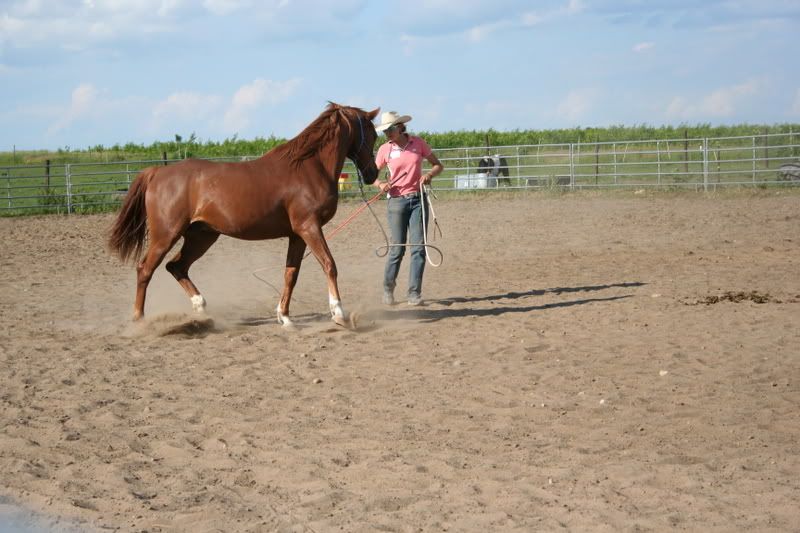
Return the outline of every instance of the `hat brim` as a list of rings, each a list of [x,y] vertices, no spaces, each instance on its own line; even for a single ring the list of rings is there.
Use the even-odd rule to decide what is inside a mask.
[[[392,126],[395,125],[408,122],[413,118],[407,115],[402,115],[395,120],[390,123],[382,124],[377,125],[375,128],[377,132],[382,132]]]

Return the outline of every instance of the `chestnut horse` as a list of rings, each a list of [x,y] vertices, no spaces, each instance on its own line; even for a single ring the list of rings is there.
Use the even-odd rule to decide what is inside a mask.
[[[346,157],[354,162],[365,183],[372,184],[379,174],[372,155],[377,134],[372,122],[380,109],[367,112],[357,108],[330,103],[320,116],[293,139],[252,161],[227,163],[191,159],[169,166],[150,167],[142,171],[133,182],[111,230],[108,245],[123,261],[138,260],[144,250],[145,239],[149,236],[149,245],[137,267],[137,283],[133,319],[143,317],[147,287],[155,270],[178,240],[183,237],[182,247],[165,266],[190,297],[194,310],[203,313],[206,302],[188,275],[189,267],[206,252],[222,234],[245,240],[259,240],[285,237],[289,239],[283,290],[277,309],[278,323],[290,326],[289,305],[306,247],[315,255],[327,277],[330,309],[334,322],[346,326],[348,321],[342,306],[337,283],[337,269],[321,228],[336,214],[338,198],[338,180]]]

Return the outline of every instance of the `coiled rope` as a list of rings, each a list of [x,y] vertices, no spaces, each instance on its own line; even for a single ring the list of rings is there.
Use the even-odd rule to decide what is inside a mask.
[[[425,250],[426,261],[433,267],[437,267],[441,265],[443,261],[443,253],[438,247],[428,243],[427,235],[428,231],[428,225],[425,206],[426,202],[431,211],[433,226],[433,236],[435,240],[437,230],[441,238],[442,232],[437,220],[430,197],[434,195],[429,187],[420,181],[420,189],[419,191],[422,207],[423,244],[395,243],[390,243],[387,235],[376,215],[370,209],[384,236],[385,244],[375,248],[375,254],[379,257],[385,257],[388,253],[390,248],[397,247],[410,247],[423,246]],[[434,262],[431,258],[430,249],[439,254],[439,262]]]

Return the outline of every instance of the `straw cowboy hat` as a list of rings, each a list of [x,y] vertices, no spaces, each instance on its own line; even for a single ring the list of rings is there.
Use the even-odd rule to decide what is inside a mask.
[[[387,129],[392,126],[410,121],[412,117],[408,115],[398,115],[398,113],[394,111],[389,111],[381,114],[381,119],[380,123],[375,128],[377,132],[381,132]]]

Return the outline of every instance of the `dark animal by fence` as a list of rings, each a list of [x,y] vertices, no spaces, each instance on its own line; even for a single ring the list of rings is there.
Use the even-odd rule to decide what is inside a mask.
[[[377,134],[372,122],[380,109],[367,112],[360,109],[331,103],[324,112],[296,137],[253,161],[226,163],[190,159],[174,165],[148,168],[141,172],[133,182],[111,231],[108,247],[124,261],[131,259],[138,262],[149,234],[149,244],[143,258],[137,265],[137,283],[134,311],[134,320],[143,317],[147,288],[154,271],[177,241],[183,236],[183,246],[165,266],[187,293],[196,311],[203,312],[205,300],[189,277],[189,267],[210,248],[222,233],[246,241],[289,237],[283,292],[277,308],[277,318],[282,325],[290,325],[289,305],[306,247],[310,249],[321,265],[328,279],[329,305],[333,320],[340,325],[347,325],[347,317],[342,306],[337,283],[337,269],[321,229],[335,214],[338,201],[337,181],[346,157],[353,161],[367,184],[373,183],[378,173],[372,156]]]
[[[494,186],[498,184],[507,185],[511,185],[511,181],[509,178],[509,173],[508,164],[506,158],[497,154],[493,156],[485,156],[479,161],[478,168],[478,173],[484,173],[488,176],[496,179],[491,186]]]

